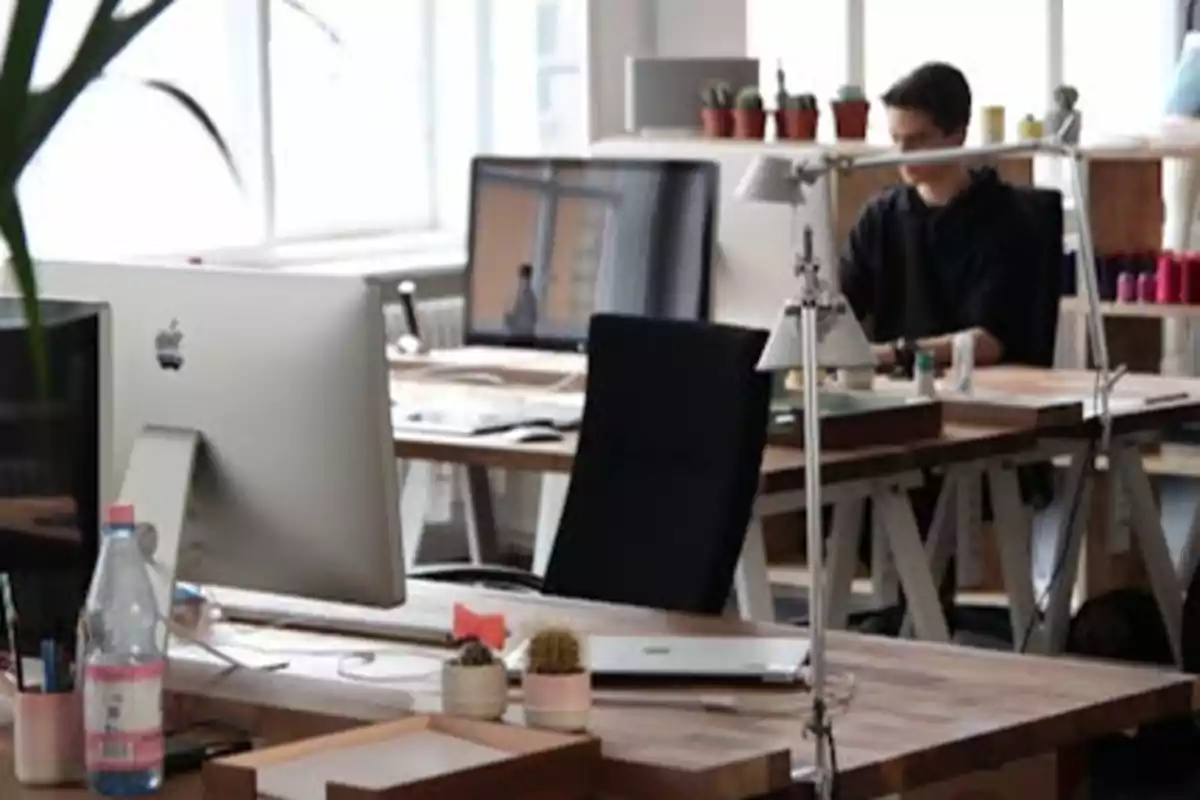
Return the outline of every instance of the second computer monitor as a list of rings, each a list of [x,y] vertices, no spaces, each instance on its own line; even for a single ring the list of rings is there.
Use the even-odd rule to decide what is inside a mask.
[[[679,319],[706,319],[708,315],[719,174],[717,164],[705,161],[511,158],[479,157],[473,162],[464,332],[467,344],[504,345],[556,350],[583,350],[590,317],[595,313],[613,312]]]

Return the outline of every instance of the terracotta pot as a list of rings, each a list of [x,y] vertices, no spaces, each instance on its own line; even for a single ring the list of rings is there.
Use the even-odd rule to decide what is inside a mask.
[[[735,139],[750,140],[760,140],[765,139],[767,113],[763,110],[751,109],[733,109],[733,134]]]
[[[523,677],[523,702],[526,722],[529,726],[569,732],[581,731],[586,728],[592,704],[591,677],[589,671],[564,675],[546,675],[526,672]]]
[[[815,109],[803,109],[789,108],[775,112],[777,137],[781,140],[812,141],[816,139],[819,117],[819,111]]]
[[[496,720],[501,718],[507,709],[508,695],[508,682],[504,664],[497,662],[492,664],[466,666],[459,664],[448,663],[443,666],[441,684],[442,709],[446,714],[480,720]]]
[[[835,101],[832,105],[835,117],[836,136],[840,140],[862,140],[866,139],[870,106],[868,100],[852,100],[850,101]]]
[[[704,135],[711,138],[730,138],[733,134],[733,114],[730,109],[722,108],[706,108],[701,109],[701,117]]]

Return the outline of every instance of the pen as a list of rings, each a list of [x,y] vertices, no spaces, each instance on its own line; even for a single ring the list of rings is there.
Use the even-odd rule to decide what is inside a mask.
[[[1155,397],[1147,399],[1145,403],[1146,406],[1152,406],[1166,404],[1176,402],[1180,402],[1189,399],[1190,395],[1186,392],[1180,392],[1172,394]]]
[[[7,573],[0,573],[0,601],[3,605],[9,646],[15,678],[17,692],[25,691],[23,666],[21,654],[18,648],[17,617],[15,606],[12,595],[11,580]]]
[[[43,669],[43,692],[48,694],[60,692],[58,670],[59,672],[59,657],[57,643],[52,639],[43,639],[40,645],[40,650]]]

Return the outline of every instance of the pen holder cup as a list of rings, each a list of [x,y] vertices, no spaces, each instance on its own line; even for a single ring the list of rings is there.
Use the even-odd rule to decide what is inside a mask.
[[[27,786],[47,786],[77,783],[84,778],[84,744],[81,694],[77,692],[54,693],[24,692],[13,696],[13,745],[14,773],[18,782]]]

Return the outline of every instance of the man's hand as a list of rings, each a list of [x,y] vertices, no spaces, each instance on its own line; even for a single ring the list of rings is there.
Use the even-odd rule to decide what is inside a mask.
[[[877,371],[889,371],[895,368],[896,364],[895,354],[895,347],[890,344],[876,344],[872,346],[872,352],[875,359]]]

